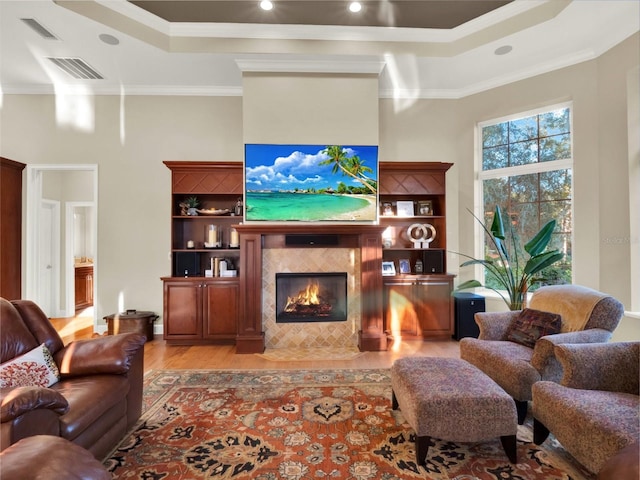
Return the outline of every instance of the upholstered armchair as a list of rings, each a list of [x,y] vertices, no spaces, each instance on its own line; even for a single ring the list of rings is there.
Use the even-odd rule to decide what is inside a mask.
[[[527,345],[510,340],[513,336],[513,326],[526,311],[490,312],[479,312],[474,315],[480,331],[479,338],[463,338],[460,343],[460,357],[475,365],[489,376],[514,398],[518,411],[518,422],[522,424],[526,416],[528,403],[532,398],[531,388],[534,383],[543,380],[559,382],[562,374],[562,368],[554,355],[554,346],[559,344],[607,342],[620,321],[624,311],[623,305],[613,297],[598,291],[577,285],[543,286],[532,294],[528,307],[535,312],[550,312],[560,316],[559,333],[545,335]]]
[[[627,448],[636,448],[635,458],[628,455],[630,463],[637,462],[637,450],[640,439],[639,397],[640,359],[640,341],[596,344],[568,344],[555,346],[555,355],[565,369],[560,384],[545,381],[537,382],[533,387],[534,443],[539,444],[544,442],[550,431],[571,455],[593,473],[599,473],[608,460],[617,455],[616,463],[619,471],[625,455],[618,455]],[[624,467],[628,472],[638,468],[637,464]],[[623,478],[622,474],[618,473],[615,480]]]

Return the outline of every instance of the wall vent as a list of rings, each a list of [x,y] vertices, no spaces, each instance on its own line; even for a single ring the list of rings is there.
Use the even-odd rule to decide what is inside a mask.
[[[59,38],[35,19],[33,18],[21,18],[20,20],[23,22],[43,38],[53,40],[59,40]]]
[[[61,69],[74,78],[79,79],[103,79],[105,78],[83,60],[79,58],[48,57],[48,59]]]

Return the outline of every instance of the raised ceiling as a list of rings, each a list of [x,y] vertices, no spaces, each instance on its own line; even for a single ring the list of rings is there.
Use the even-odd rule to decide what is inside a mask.
[[[640,2],[636,0],[517,0],[509,2],[461,1],[362,1],[364,15],[393,26],[367,26],[345,25],[330,18],[350,18],[346,2],[330,2],[273,0],[274,10],[260,13],[257,1],[214,1],[41,0],[0,0],[0,87],[3,93],[49,93],[66,91],[98,94],[153,95],[242,95],[242,71],[284,71],[362,73],[379,75],[380,96],[399,98],[458,98],[595,58],[640,30]],[[81,59],[103,79],[75,79],[58,67],[50,58]],[[44,39],[21,19],[32,19],[52,33],[54,39]],[[297,12],[313,24],[290,16]],[[254,17],[266,13],[270,23]],[[416,13],[418,8],[429,9],[432,13]],[[419,26],[406,26],[405,22],[420,22]]]
[[[380,1],[368,0],[361,0],[362,11],[351,13],[348,9],[349,1],[281,0],[273,0],[274,8],[268,11],[261,9],[257,0],[212,1],[168,0],[128,0],[133,4],[169,22],[234,23],[360,26],[410,28],[450,29],[459,26],[511,2],[512,1],[480,0],[397,1],[393,0]]]

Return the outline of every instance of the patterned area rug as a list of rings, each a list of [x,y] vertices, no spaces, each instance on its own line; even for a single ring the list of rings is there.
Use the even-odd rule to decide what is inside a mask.
[[[139,423],[104,462],[115,479],[159,480],[164,479],[246,479],[271,480],[343,479],[364,480],[428,479],[441,480],[505,479],[588,480],[593,478],[575,462],[551,436],[541,447],[532,443],[531,421],[518,428],[518,465],[509,464],[499,439],[480,443],[461,443],[436,440],[429,449],[426,468],[415,464],[414,434],[399,411],[392,411],[390,404],[391,392],[389,370],[366,370],[269,371],[195,370],[152,371],[145,378],[144,399],[145,411]]]

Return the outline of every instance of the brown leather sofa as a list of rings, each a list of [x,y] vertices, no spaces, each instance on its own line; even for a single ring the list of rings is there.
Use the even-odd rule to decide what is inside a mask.
[[[44,343],[51,353],[60,373],[60,380],[49,387],[29,386],[0,388],[0,451],[24,438],[36,435],[52,435],[64,438],[88,450],[98,459],[103,459],[140,417],[142,409],[143,360],[145,337],[135,332],[72,342],[65,346],[52,324],[41,309],[33,302],[26,300],[8,301],[0,297],[0,363],[4,363],[30,351]]]
[[[88,451],[73,443],[60,437],[45,435],[37,435],[23,439],[0,452],[0,479],[5,480],[51,480],[55,479],[72,480],[111,480],[112,476],[100,462],[91,455]]]

